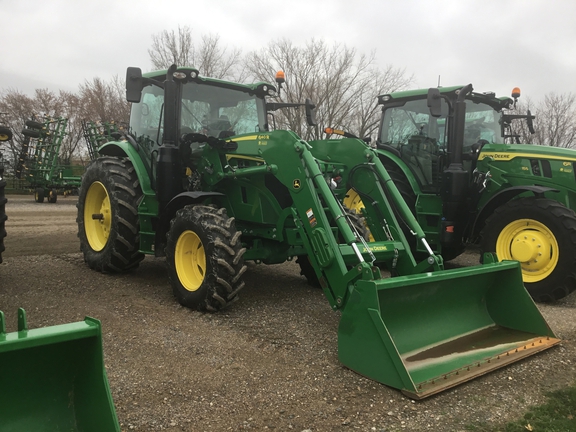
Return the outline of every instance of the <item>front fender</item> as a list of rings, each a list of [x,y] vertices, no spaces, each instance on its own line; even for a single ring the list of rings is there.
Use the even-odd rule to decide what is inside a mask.
[[[166,241],[166,236],[170,228],[170,222],[173,218],[178,210],[186,206],[186,205],[200,203],[209,198],[223,196],[224,194],[216,192],[188,191],[177,195],[167,204],[165,208],[160,210],[160,220],[158,229],[156,231],[155,241],[156,245],[155,249],[158,257],[159,251],[163,251],[163,246]]]

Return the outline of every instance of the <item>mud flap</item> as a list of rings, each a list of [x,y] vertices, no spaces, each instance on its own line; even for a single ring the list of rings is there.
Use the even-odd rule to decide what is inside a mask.
[[[513,260],[479,266],[371,281],[363,280],[357,282],[343,311],[338,334],[339,359],[347,367],[367,377],[400,390],[409,397],[419,399],[426,397],[549,348],[560,342],[552,332],[524,287],[522,281],[520,264]]]
[[[87,432],[120,431],[103,362],[101,331],[100,321],[90,318],[79,322],[43,328],[28,330],[25,311],[18,309],[18,332],[6,333],[4,314],[0,312],[0,432],[54,431],[58,430]]]

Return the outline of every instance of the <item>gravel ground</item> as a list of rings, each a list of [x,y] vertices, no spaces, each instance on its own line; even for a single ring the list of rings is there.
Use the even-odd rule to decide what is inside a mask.
[[[4,263],[0,265],[0,310],[5,311],[9,331],[16,331],[16,311],[19,306],[26,309],[30,328],[73,322],[91,316],[102,320],[105,362],[118,416],[124,431],[235,431],[239,430],[324,431],[462,431],[479,422],[496,425],[520,417],[530,405],[542,403],[546,392],[574,383],[576,378],[576,296],[572,295],[556,304],[538,306],[552,328],[563,341],[559,346],[422,401],[414,402],[395,390],[362,377],[339,364],[337,357],[337,329],[340,313],[332,311],[322,292],[307,285],[294,262],[276,266],[250,265],[241,299],[227,310],[213,315],[194,312],[180,306],[172,297],[164,260],[147,257],[135,272],[112,276],[93,272],[84,264],[76,234],[74,197],[60,198],[57,204],[35,204],[32,197],[8,196]],[[478,256],[470,253],[459,257],[453,265],[476,265]]]

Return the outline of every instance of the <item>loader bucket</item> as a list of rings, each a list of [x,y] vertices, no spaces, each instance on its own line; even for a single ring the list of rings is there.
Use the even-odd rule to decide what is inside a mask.
[[[365,376],[400,390],[410,398],[421,399],[546,349],[560,342],[553,333],[523,286],[520,265],[513,260],[473,267],[377,280],[361,280],[357,282],[343,311],[338,334],[339,358],[344,365]]]
[[[101,332],[100,322],[91,317],[79,322],[37,329],[27,330],[25,310],[18,309],[18,332],[6,333],[4,314],[0,312],[0,432],[59,431],[120,431],[103,363]]]

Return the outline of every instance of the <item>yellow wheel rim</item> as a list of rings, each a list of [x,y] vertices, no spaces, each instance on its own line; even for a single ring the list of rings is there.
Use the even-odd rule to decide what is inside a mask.
[[[349,209],[353,210],[357,213],[361,214],[361,210],[365,207],[360,197],[356,191],[351,188],[347,193],[343,201],[344,206]]]
[[[0,134],[0,141],[7,141],[9,138],[10,137],[6,134]]]
[[[365,207],[358,193],[352,189],[349,189],[343,201],[343,205],[347,208],[354,211],[358,214],[362,214],[362,209]],[[371,232],[369,232],[369,242],[374,242],[375,240]],[[365,227],[369,230],[368,226]]]
[[[176,271],[180,282],[185,289],[189,291],[195,291],[200,288],[206,274],[206,254],[202,242],[196,233],[190,230],[185,230],[179,237],[177,241],[174,256]]]
[[[551,230],[543,224],[535,220],[529,219],[519,219],[507,225],[501,232],[496,241],[496,251],[497,255],[500,260],[518,260],[521,264],[523,277],[523,281],[527,283],[534,283],[542,280],[549,276],[557,266],[559,257],[559,249],[557,240]]]
[[[108,193],[104,185],[100,182],[93,182],[88,190],[85,198],[84,217],[84,224],[87,240],[91,248],[97,252],[103,250],[107,243],[110,234],[112,214],[110,200]]]

